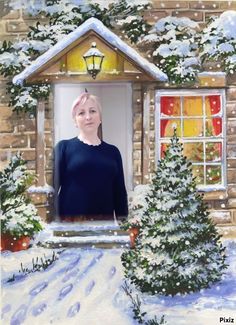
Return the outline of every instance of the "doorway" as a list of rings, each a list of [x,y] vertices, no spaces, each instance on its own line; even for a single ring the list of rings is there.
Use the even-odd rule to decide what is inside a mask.
[[[54,84],[54,119],[55,137],[54,142],[55,144],[62,139],[68,139],[77,136],[78,130],[74,125],[71,115],[71,107],[73,102],[86,88],[88,92],[97,96],[100,98],[102,109],[102,124],[103,140],[108,143],[115,145],[120,150],[123,162],[126,186],[127,190],[132,190],[133,187],[132,174],[133,176],[132,163],[132,87],[130,83],[113,83],[109,84],[105,83],[99,84],[84,83],[82,84]]]

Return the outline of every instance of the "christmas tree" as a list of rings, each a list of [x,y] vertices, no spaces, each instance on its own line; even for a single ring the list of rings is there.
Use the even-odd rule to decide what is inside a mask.
[[[183,147],[176,135],[176,130],[162,159],[158,163],[157,169],[153,178],[151,194],[147,197],[148,207],[141,218],[140,229],[135,248],[127,250],[122,254],[122,261],[125,271],[125,276],[131,280],[141,291],[153,294],[174,295],[179,293],[183,294],[197,291],[203,288],[207,288],[215,282],[220,280],[226,266],[225,261],[225,250],[220,241],[220,237],[215,226],[209,217],[209,213],[201,195],[197,192],[195,179],[192,173],[191,164],[183,154]]]
[[[1,232],[4,234],[9,234],[17,237],[26,236],[32,237],[36,233],[43,229],[40,217],[37,214],[37,210],[30,200],[26,192],[28,186],[32,183],[34,176],[27,171],[26,161],[22,159],[21,155],[19,154],[12,157],[8,166],[4,170],[0,172],[0,200]]]

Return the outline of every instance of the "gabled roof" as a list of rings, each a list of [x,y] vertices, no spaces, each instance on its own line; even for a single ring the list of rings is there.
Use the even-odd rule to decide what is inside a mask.
[[[48,61],[52,59],[78,39],[83,36],[89,31],[93,31],[98,34],[102,38],[113,47],[118,49],[126,55],[131,59],[147,73],[151,76],[158,81],[165,81],[168,79],[166,74],[161,71],[155,65],[144,58],[135,50],[123,41],[115,34],[111,31],[99,20],[95,18],[90,18],[87,20],[75,30],[66,36],[60,41],[39,57],[34,61],[19,74],[13,78],[13,84],[22,84],[24,80],[25,80],[36,72],[44,66]]]

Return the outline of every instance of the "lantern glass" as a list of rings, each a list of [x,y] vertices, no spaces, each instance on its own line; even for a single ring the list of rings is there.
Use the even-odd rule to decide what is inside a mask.
[[[83,57],[85,61],[88,73],[95,79],[97,75],[101,70],[104,54],[99,51],[96,47],[96,42],[93,42],[91,47],[83,56]]]

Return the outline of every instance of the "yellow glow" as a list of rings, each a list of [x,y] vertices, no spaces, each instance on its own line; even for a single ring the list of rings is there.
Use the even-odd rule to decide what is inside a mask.
[[[183,102],[183,115],[186,116],[202,116],[203,114],[203,101],[202,97],[192,96],[187,96],[189,97],[184,97]]]
[[[167,137],[172,137],[174,133],[174,130],[176,127],[177,131],[177,136],[180,137],[181,135],[181,124],[180,119],[171,119],[170,121],[169,119],[164,129],[165,120],[161,120],[163,121],[161,122],[163,125],[162,127],[164,130],[164,136]]]
[[[201,119],[184,119],[183,124],[183,136],[186,137],[199,137],[203,136],[203,120]]]
[[[203,143],[199,142],[193,142],[189,143],[184,143],[184,147],[183,154],[188,157],[191,161],[192,162],[196,162],[201,161],[201,163],[204,159],[203,147]]]
[[[95,36],[91,36],[77,46],[73,49],[67,54],[67,70],[73,72],[82,72],[86,73],[87,71],[85,62],[83,58],[84,53],[86,53],[91,46],[91,42],[96,42],[97,46],[98,49],[105,55],[102,66],[102,71],[105,72],[110,72],[117,69],[117,53],[114,51]]]

